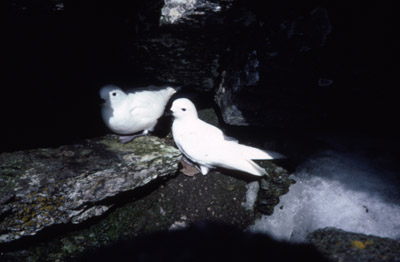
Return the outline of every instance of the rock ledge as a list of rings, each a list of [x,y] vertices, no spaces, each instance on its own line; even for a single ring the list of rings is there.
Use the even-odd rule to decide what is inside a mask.
[[[124,192],[128,192],[145,185],[159,177],[175,174],[177,170],[180,157],[180,152],[176,149],[163,143],[159,138],[149,136],[138,138],[128,144],[123,145],[112,138],[105,137],[86,141],[81,144],[64,146],[55,149],[47,148],[0,154],[0,243],[7,243],[25,236],[31,236],[52,225],[72,223],[77,224],[96,216],[101,215],[114,205],[113,198]]]

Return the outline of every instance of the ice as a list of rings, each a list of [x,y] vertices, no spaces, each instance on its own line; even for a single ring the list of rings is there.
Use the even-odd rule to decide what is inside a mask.
[[[246,202],[243,202],[241,203],[244,208],[249,211],[253,211],[254,210],[254,206],[257,199],[257,195],[260,187],[259,183],[257,181],[253,181],[246,185],[247,190],[246,195]]]
[[[400,239],[400,202],[399,189],[395,179],[396,174],[371,159],[377,159],[374,155],[368,157],[358,153],[345,153],[338,151],[328,150],[315,155],[298,167],[296,172],[291,176],[298,182],[290,187],[289,193],[281,197],[280,202],[275,208],[273,215],[263,217],[250,227],[251,230],[267,233],[278,239],[296,242],[304,242],[307,234],[319,228],[334,227],[348,231],[398,239]]]

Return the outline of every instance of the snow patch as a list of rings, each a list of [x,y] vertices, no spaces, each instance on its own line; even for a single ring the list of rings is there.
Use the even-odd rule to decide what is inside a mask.
[[[353,153],[343,153],[336,151],[325,151],[309,159],[300,166],[292,178],[298,182],[291,186],[288,194],[282,196],[279,203],[275,208],[273,215],[269,216],[264,216],[251,226],[250,230],[267,233],[278,239],[296,242],[304,242],[308,234],[318,229],[328,227],[335,227],[347,231],[368,234],[396,239],[400,239],[400,195],[395,180],[396,174],[377,165],[367,157]]]

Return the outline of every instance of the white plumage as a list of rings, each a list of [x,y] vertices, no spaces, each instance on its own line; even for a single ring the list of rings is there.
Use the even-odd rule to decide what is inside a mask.
[[[157,123],[158,118],[163,114],[166,105],[171,97],[176,91],[174,88],[166,86],[162,87],[149,86],[145,88],[140,88],[129,90],[125,93],[122,89],[114,85],[106,85],[100,89],[100,96],[105,102],[101,109],[102,117],[106,125],[114,132],[120,135],[128,135],[143,131],[142,136],[153,130]],[[133,139],[135,136],[128,136],[120,138],[120,141],[126,143]]]
[[[172,127],[172,132],[175,143],[182,153],[191,161],[199,165],[202,175],[207,174],[210,168],[218,167],[242,171],[258,176],[267,175],[266,171],[252,160],[285,158],[281,154],[274,152],[267,151],[237,143],[238,141],[224,135],[220,129],[203,121],[198,118],[197,111],[193,103],[189,99],[181,98],[173,102],[171,109],[174,119]]]

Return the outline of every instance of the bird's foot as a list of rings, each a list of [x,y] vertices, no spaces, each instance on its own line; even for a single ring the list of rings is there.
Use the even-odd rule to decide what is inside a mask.
[[[179,162],[181,163],[182,167],[180,170],[184,175],[191,176],[191,177],[199,173],[200,173],[200,171],[197,166],[194,165],[188,161],[184,158]]]
[[[118,136],[119,141],[124,144],[128,143],[129,142],[138,137],[144,136],[148,135],[143,133],[141,134],[126,136]]]
[[[108,137],[117,138],[121,143],[125,144],[129,142],[138,137],[148,135],[147,134],[143,134],[143,133],[141,134],[125,136],[113,134],[107,134]]]

